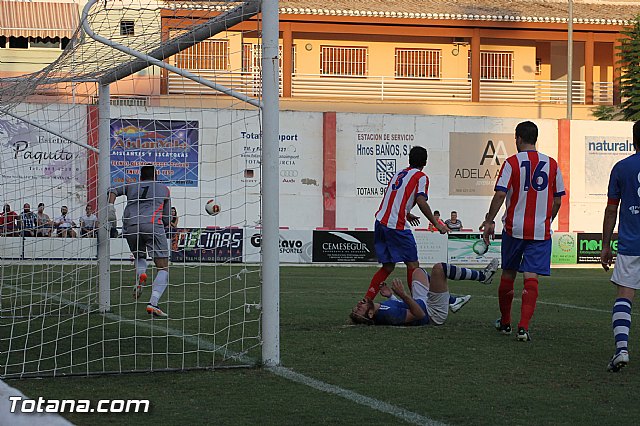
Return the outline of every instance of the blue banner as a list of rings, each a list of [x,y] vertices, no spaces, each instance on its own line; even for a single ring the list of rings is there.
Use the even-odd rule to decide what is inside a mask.
[[[111,120],[110,135],[111,185],[138,182],[139,167],[146,164],[156,165],[157,180],[165,183],[170,186],[197,187],[198,183],[198,121],[189,121],[122,119]]]

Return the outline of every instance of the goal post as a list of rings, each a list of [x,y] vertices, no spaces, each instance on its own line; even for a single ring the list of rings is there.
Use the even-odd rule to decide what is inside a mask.
[[[98,216],[94,235],[69,218],[69,228],[64,227],[65,215],[37,223],[32,236],[19,221],[12,233],[3,228],[0,241],[0,378],[31,377],[176,370],[262,364],[271,367],[280,364],[279,303],[279,28],[277,1],[234,0],[200,3],[136,0],[129,4],[90,1],[83,10],[82,24],[58,60],[39,72],[17,78],[0,79],[0,141],[2,161],[2,199],[15,205],[44,203],[48,213],[67,208],[74,218],[88,218],[91,205]],[[140,272],[140,262],[131,259],[120,225],[117,232],[108,221],[108,188],[137,181],[139,166],[149,163],[156,165],[157,179],[169,186],[177,223],[167,228],[170,262],[166,290],[157,290],[161,274],[150,257],[144,266],[150,277],[140,300],[131,297]],[[243,263],[243,229],[261,229],[260,264]],[[156,294],[169,319],[158,319],[145,313],[146,300]],[[245,54],[259,45],[262,52],[260,65],[247,70]],[[203,208],[211,198],[221,207],[211,217]],[[240,135],[247,132],[261,136],[257,146]],[[117,199],[118,224],[122,225],[124,201]],[[253,18],[252,24],[234,31],[233,26]],[[59,155],[69,159],[65,162],[53,158]]]

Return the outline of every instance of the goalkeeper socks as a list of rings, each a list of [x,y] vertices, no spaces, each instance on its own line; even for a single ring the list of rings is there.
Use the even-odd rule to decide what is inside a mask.
[[[159,270],[153,282],[152,288],[152,292],[151,297],[149,303],[154,306],[157,306],[159,300],[167,287],[168,283],[168,271],[163,269],[164,270]]]
[[[370,283],[370,285],[364,297],[369,300],[374,300],[379,291],[380,285],[387,279],[391,272],[386,271],[384,268],[380,268],[374,275]]]
[[[147,267],[147,263],[146,259],[142,258],[137,258],[136,261],[136,271],[138,278],[142,273],[146,273]]]
[[[461,267],[443,262],[442,264],[445,274],[449,279],[456,280],[463,280],[484,281],[486,277],[484,272],[468,268]]]
[[[499,304],[501,315],[501,324],[506,325],[511,323],[511,309],[514,293],[514,280],[502,276],[500,282],[499,289],[498,287]]]
[[[410,292],[411,293],[412,293],[413,277],[413,272],[418,268],[413,268],[407,267],[407,281]]]
[[[631,300],[624,298],[617,298],[614,304],[612,314],[612,324],[616,347],[616,354],[623,350],[627,352],[628,346],[628,337],[631,324],[631,310],[632,304]]]
[[[518,327],[528,330],[530,321],[534,313],[538,294],[538,282],[537,278],[528,278],[524,280],[524,288],[522,294],[521,317]]]

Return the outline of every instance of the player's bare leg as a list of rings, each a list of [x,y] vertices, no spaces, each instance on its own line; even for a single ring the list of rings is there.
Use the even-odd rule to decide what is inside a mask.
[[[446,273],[443,267],[443,263],[436,263],[433,267],[431,271],[431,275],[429,279],[427,278],[426,274],[423,269],[418,269],[414,272],[413,279],[419,278],[418,281],[424,280],[428,280],[429,284],[429,291],[436,293],[444,293],[449,291],[448,286]]]
[[[158,270],[152,286],[152,292],[151,297],[146,309],[148,313],[156,317],[161,317],[166,318],[168,315],[159,308],[158,305],[159,300],[167,287],[168,283],[168,258],[154,258],[154,262]]]
[[[511,310],[514,293],[514,282],[517,275],[517,270],[507,270],[503,269],[498,290],[499,302],[501,317],[495,322],[495,326],[498,331],[504,334],[511,334]]]
[[[629,363],[628,343],[628,339],[631,323],[631,310],[633,299],[635,295],[635,289],[614,284],[617,289],[617,293],[612,312],[612,326],[616,348],[616,352],[610,361],[607,366],[607,371],[612,372],[618,372]]]

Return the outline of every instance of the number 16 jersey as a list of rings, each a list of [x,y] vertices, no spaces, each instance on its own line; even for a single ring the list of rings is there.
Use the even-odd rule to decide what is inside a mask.
[[[409,224],[406,218],[407,213],[413,208],[416,203],[417,196],[421,195],[428,199],[428,190],[429,182],[428,178],[420,169],[408,167],[396,173],[389,182],[384,196],[379,208],[375,216],[380,223],[389,228],[399,230],[409,229]]]
[[[495,188],[496,191],[506,192],[506,211],[503,218],[504,231],[512,237],[527,240],[547,240],[551,238],[551,221],[553,198],[565,195],[565,189],[561,173],[555,160],[547,155],[534,151],[523,151],[506,159],[502,166]]]

